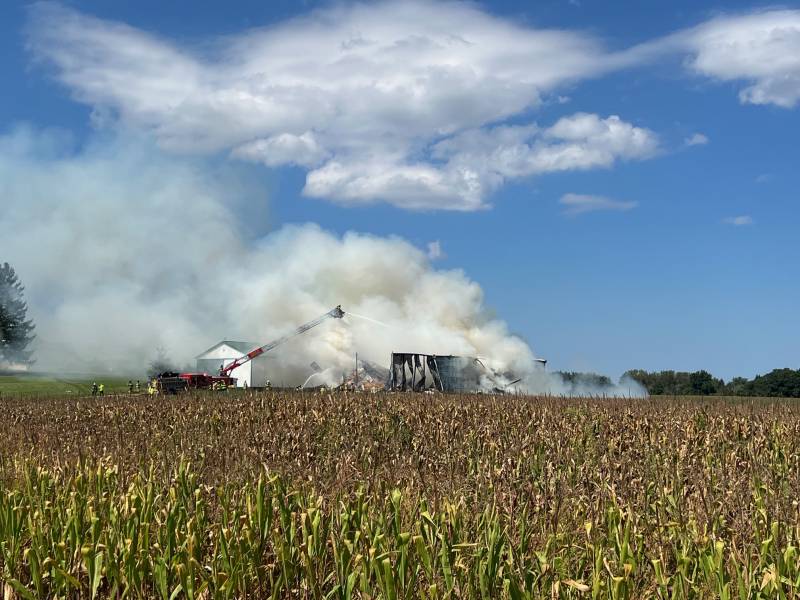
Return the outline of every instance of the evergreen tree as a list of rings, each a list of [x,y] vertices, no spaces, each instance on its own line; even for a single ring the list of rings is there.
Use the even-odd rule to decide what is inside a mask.
[[[27,305],[24,299],[24,288],[13,269],[7,262],[0,266],[0,363],[19,363],[30,364],[32,360],[32,352],[27,348],[33,340],[34,323],[27,318]]]

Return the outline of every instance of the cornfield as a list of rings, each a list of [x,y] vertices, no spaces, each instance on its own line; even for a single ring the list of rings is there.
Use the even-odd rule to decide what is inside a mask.
[[[139,397],[3,399],[0,426],[0,577],[5,598],[309,598],[318,599],[503,598],[800,598],[800,405],[793,401],[663,398],[645,400],[339,393],[250,392],[200,393],[168,398]]]

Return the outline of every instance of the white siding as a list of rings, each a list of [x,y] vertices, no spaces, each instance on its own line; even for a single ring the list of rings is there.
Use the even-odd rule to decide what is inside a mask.
[[[230,376],[236,378],[236,387],[243,387],[247,384],[247,387],[252,387],[252,368],[254,361],[249,361],[249,362],[236,368],[231,372]],[[226,366],[227,365],[234,361],[232,359],[225,362]]]

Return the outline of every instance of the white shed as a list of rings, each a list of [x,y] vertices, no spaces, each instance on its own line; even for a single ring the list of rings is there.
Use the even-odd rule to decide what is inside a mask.
[[[220,366],[227,366],[235,360],[244,356],[260,345],[256,343],[224,340],[219,342],[196,357],[198,371],[215,375],[219,372]],[[268,377],[267,360],[266,355],[261,355],[233,370],[230,376],[236,378],[237,387],[263,387]]]

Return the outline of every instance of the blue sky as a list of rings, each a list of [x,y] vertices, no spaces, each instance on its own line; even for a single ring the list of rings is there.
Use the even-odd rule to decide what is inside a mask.
[[[288,224],[312,222],[339,234],[349,231],[400,237],[423,249],[436,240],[443,253],[432,261],[436,269],[461,269],[484,289],[486,304],[556,369],[592,370],[617,376],[629,368],[692,370],[705,368],[722,377],[762,373],[776,367],[800,367],[797,308],[800,303],[798,225],[800,97],[800,4],[632,2],[609,9],[607,3],[554,1],[472,4],[419,3],[420,19],[438,17],[437,32],[471,42],[451,60],[420,41],[429,26],[380,4],[261,2],[135,3],[82,2],[36,5],[5,3],[0,9],[0,63],[6,91],[0,97],[0,129],[7,132],[24,123],[36,129],[69,132],[76,148],[119,131],[150,137],[167,154],[233,168],[252,187],[253,201],[242,212],[255,239]],[[410,37],[402,56],[371,55],[331,71],[331,83],[317,68],[326,51],[313,34],[320,22],[366,48],[387,36]],[[420,88],[413,99],[392,88],[372,102],[359,85],[389,85],[385,70],[395,70]],[[281,91],[281,101],[268,94],[273,80],[294,81],[295,75],[317,92]],[[160,108],[163,90],[193,97],[185,113]],[[434,63],[444,70],[416,85],[413,79]],[[447,72],[439,61],[460,61],[459,71]],[[564,199],[577,198],[577,214],[570,214]],[[284,35],[293,39],[285,57],[280,55]],[[243,88],[254,96],[239,108]],[[103,36],[122,36],[118,47]],[[139,52],[156,58],[133,62]],[[94,32],[86,44],[81,31]]]

